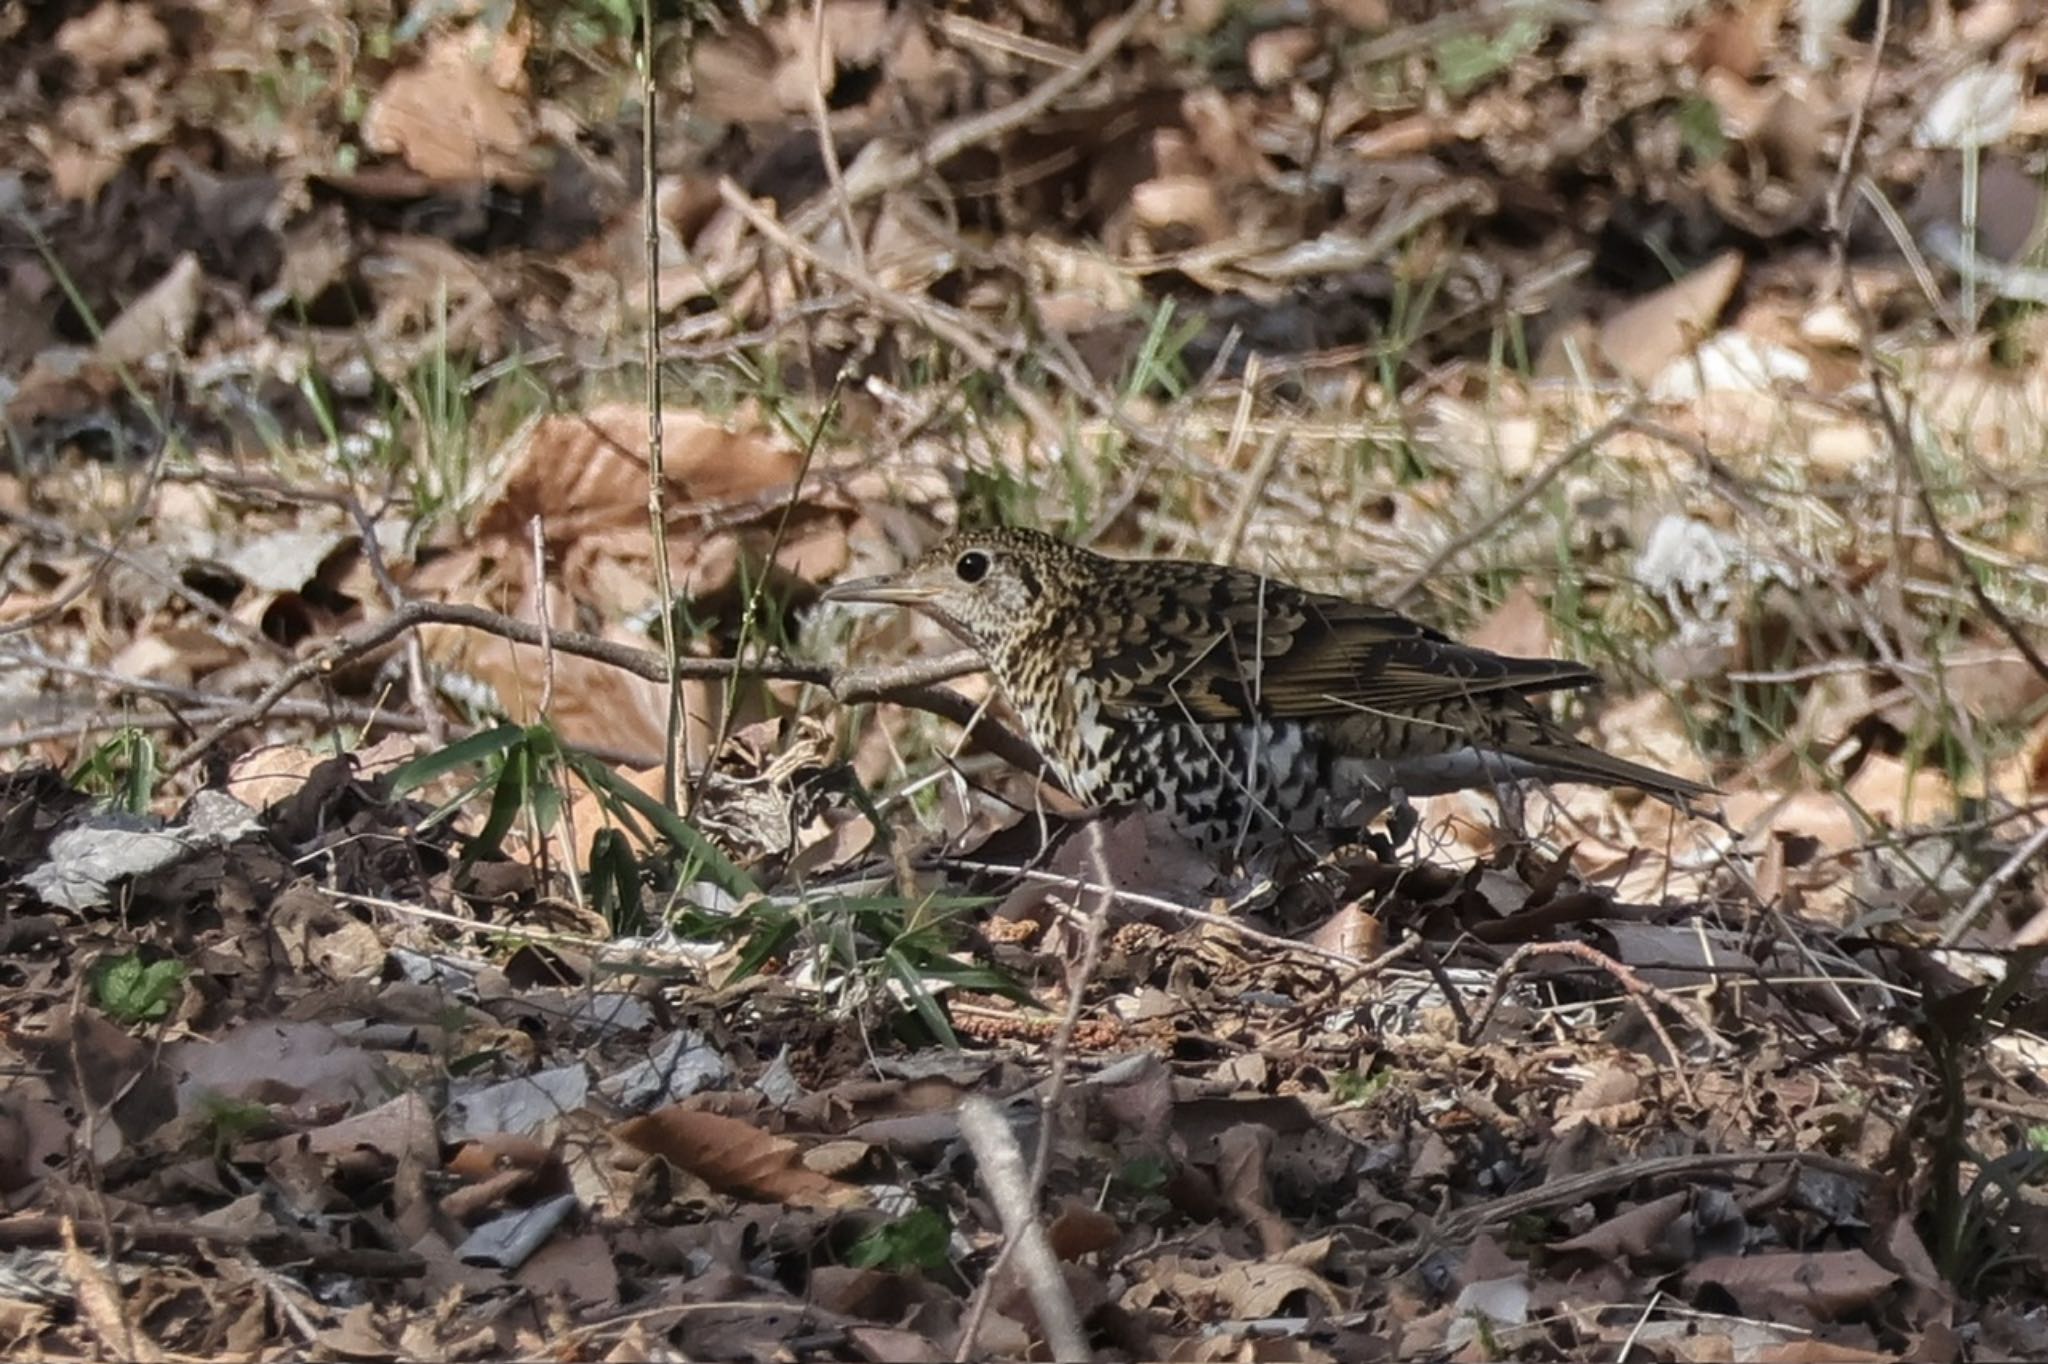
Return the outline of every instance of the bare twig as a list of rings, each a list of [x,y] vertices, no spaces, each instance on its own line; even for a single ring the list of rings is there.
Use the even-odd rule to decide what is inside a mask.
[[[1454,1213],[1436,1227],[1437,1244],[1457,1244],[1491,1226],[1502,1225],[1528,1213],[1549,1208],[1568,1206],[1651,1179],[1694,1177],[1707,1171],[1796,1163],[1868,1183],[1877,1181],[1878,1174],[1844,1160],[1808,1150],[1761,1150],[1749,1152],[1707,1153],[1651,1158],[1611,1165],[1550,1180]]]
[[[428,677],[423,646],[416,633],[406,637],[405,662],[409,696],[422,721],[430,741],[438,746],[446,742],[446,727]],[[388,604],[395,609],[403,604],[404,593],[389,569],[383,553],[375,521],[352,493],[340,499],[356,525],[365,561]]]
[[[1057,441],[1064,425],[1046,401],[1014,376],[1011,365],[968,317],[922,296],[889,290],[872,277],[844,263],[830,260],[760,207],[730,178],[720,179],[720,197],[759,234],[790,257],[849,286],[877,310],[926,331],[958,351],[973,366],[998,376],[1011,400],[1044,441]]]
[[[1079,1323],[1078,1314],[1037,1214],[1016,1136],[995,1106],[984,1098],[965,1099],[960,1112],[960,1129],[975,1155],[981,1176],[1002,1220],[1006,1232],[1004,1259],[1013,1247],[1051,1357],[1060,1361],[1086,1361],[1092,1358]],[[956,1359],[971,1359],[975,1320],[963,1332]],[[997,1273],[993,1268],[983,1282],[982,1295],[985,1299]]]
[[[1029,1225],[1036,1230],[1035,1210],[1050,1168],[1056,1134],[1059,1102],[1064,1092],[1074,1034],[1085,1005],[1086,993],[1098,967],[1112,899],[1103,824],[1098,820],[1088,828],[1090,866],[1096,878],[1095,904],[1084,921],[1081,959],[1068,974],[1068,1002],[1050,1044],[1048,1077],[1041,1088],[1039,1129],[1029,1183],[1023,1193],[1023,1207],[1032,1214]],[[1027,1278],[1039,1272],[1032,1259],[1034,1253],[1005,1210],[1009,1235],[977,1292],[975,1305],[960,1337],[955,1360],[975,1359],[975,1341],[995,1287],[1013,1257],[1022,1254]],[[1056,1347],[1055,1359],[1087,1358],[1075,1323],[1076,1341],[1084,1353],[1071,1355]],[[1059,1345],[1042,1304],[1040,1318],[1046,1323],[1048,1340]],[[1039,1302],[1039,1289],[1033,1284],[1033,1301]],[[1065,1296],[1064,1282],[1058,1282],[1058,1294]],[[1071,1299],[1067,1299],[1067,1312],[1072,1313]]]
[[[640,39],[636,52],[642,108],[641,177],[645,269],[643,350],[645,407],[648,430],[647,506],[656,582],[662,655],[668,666],[661,680],[667,690],[661,787],[664,803],[675,809],[680,792],[678,779],[686,721],[679,652],[674,623],[675,596],[667,547],[663,431],[662,372],[659,353],[661,260],[656,163],[656,122],[658,95],[654,71],[654,0],[640,0]],[[683,48],[690,50],[695,10],[686,7],[681,19]],[[689,62],[679,64],[687,82]],[[686,85],[680,96],[686,104],[690,94]]]
[[[1168,914],[1186,922],[1226,932],[1246,942],[1275,951],[1317,959],[1346,969],[1352,983],[1367,979],[1414,952],[1419,939],[1412,938],[1363,963],[1356,956],[1258,930],[1232,916],[1186,906],[1173,901],[1041,869],[1003,865],[963,858],[941,857],[931,863],[940,870],[957,870],[977,874],[1012,875],[1024,880],[1106,895],[1113,901],[1146,911]]]
[[[1686,1075],[1684,1058],[1649,1002],[1659,1003],[1681,1017],[1687,1017],[1712,1035],[1711,1026],[1702,1018],[1691,1014],[1674,995],[1642,980],[1628,967],[1582,942],[1528,942],[1511,955],[1499,970],[1471,1032],[1475,1039],[1482,1033],[1503,1000],[1509,980],[1525,961],[1540,955],[1566,956],[1581,960],[1610,975],[1631,998],[1666,1051],[1678,1087],[1689,1104],[1698,1104]]]
[[[823,0],[811,0],[811,78],[805,82],[807,101],[816,132],[820,156],[832,198],[838,210],[848,252],[857,270],[863,275],[870,274],[863,238],[857,224],[853,206],[846,193],[842,169],[831,125],[826,93],[833,71],[825,40],[825,21]]]
[[[1153,9],[1154,0],[1138,0],[1123,15],[1102,30],[1077,61],[1047,78],[1025,96],[992,110],[957,120],[914,147],[881,140],[869,144],[847,169],[842,182],[794,216],[791,226],[798,235],[809,236],[833,212],[845,211],[908,184],[965,151],[996,140],[1030,123],[1088,80],[1122,48]]]
[[[2048,824],[2035,830],[2011,855],[1982,882],[1971,896],[1942,926],[1940,944],[1946,948],[1954,948],[1989,907],[2002,887],[2020,871],[2048,850]]]
[[[1253,513],[1262,497],[1283,452],[1290,444],[1288,431],[1282,427],[1266,436],[1256,454],[1251,468],[1229,514],[1212,557],[1215,563],[1228,564],[1234,561]],[[1241,381],[1240,399],[1224,464],[1228,468],[1237,446],[1241,444],[1261,376],[1261,358],[1255,353],[1248,357]]]
[[[88,1222],[75,1224],[76,1242],[104,1251],[116,1245],[135,1251],[165,1255],[192,1255],[209,1246],[252,1250],[271,1266],[302,1265],[311,1269],[366,1278],[416,1278],[427,1268],[421,1256],[410,1252],[349,1248],[322,1234],[285,1230],[250,1232],[157,1221],[138,1221],[105,1225]],[[0,1218],[0,1250],[57,1248],[65,1244],[66,1217],[37,1214],[21,1214]]]
[[[799,682],[824,688],[844,704],[882,701],[922,710],[970,727],[973,740],[1026,770],[1037,771],[1042,764],[1034,749],[999,723],[978,714],[976,705],[966,697],[932,684],[982,667],[973,655],[961,652],[928,662],[877,670],[845,669],[784,659],[677,658],[674,675],[681,678],[718,679],[742,676]],[[543,635],[537,626],[476,606],[414,600],[389,615],[346,632],[284,672],[243,708],[217,721],[164,765],[166,776],[185,769],[231,733],[263,720],[294,689],[425,624],[460,625],[520,644],[540,647]],[[665,683],[671,672],[662,655],[579,632],[551,631],[555,651],[612,665],[647,680]]]
[[[1481,542],[1534,501],[1542,492],[1571,466],[1635,422],[1642,408],[1642,399],[1635,399],[1591,432],[1570,444],[1535,474],[1517,493],[1473,526],[1451,539],[1394,590],[1387,604],[1398,608],[1458,557]]]

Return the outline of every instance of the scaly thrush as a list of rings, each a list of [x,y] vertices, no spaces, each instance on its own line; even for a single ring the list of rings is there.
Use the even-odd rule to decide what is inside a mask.
[[[1393,611],[1311,591],[1250,571],[1191,561],[1111,559],[1024,529],[955,534],[899,574],[839,584],[825,600],[906,605],[930,616],[983,656],[1040,751],[1073,796],[1093,804],[1138,804],[1166,812],[1178,829],[1201,847],[1271,843],[1277,836],[1352,827],[1390,804],[1396,792],[1417,796],[1532,779],[1635,787],[1677,805],[1712,788],[1607,754],[1562,732],[1528,698],[1597,684],[1595,671],[1577,662],[1509,657],[1463,644]]]

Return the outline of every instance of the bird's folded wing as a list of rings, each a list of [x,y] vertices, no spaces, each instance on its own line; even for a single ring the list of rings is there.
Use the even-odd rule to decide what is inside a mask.
[[[1259,713],[1276,718],[1335,718],[1367,712],[1401,715],[1428,711],[1456,701],[1503,693],[1527,694],[1594,684],[1598,677],[1586,666],[1568,661],[1512,658],[1458,643],[1397,613],[1332,597],[1290,590],[1271,590],[1260,600],[1220,611],[1200,630],[1180,634],[1171,650],[1158,651],[1107,689],[1113,707],[1175,709],[1200,722],[1224,722]]]

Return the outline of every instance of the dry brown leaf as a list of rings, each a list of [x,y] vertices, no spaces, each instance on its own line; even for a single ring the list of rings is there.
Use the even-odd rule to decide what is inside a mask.
[[[581,414],[550,416],[537,423],[479,524],[479,534],[508,537],[524,544],[530,518],[543,516],[551,539],[559,544],[603,528],[646,528],[648,423],[642,407],[622,403],[598,407]],[[671,409],[663,413],[663,468],[672,489],[687,502],[719,502],[758,496],[793,482],[801,462],[798,452],[766,433],[733,431],[694,412]]]
[[[618,1125],[613,1131],[619,1140],[661,1158],[725,1193],[779,1202],[797,1207],[829,1209],[865,1202],[866,1190],[825,1177],[804,1167],[797,1142],[767,1134],[751,1124],[712,1113],[672,1106]]]
[[[105,0],[90,11],[64,23],[55,36],[55,48],[80,66],[102,73],[116,74],[164,54],[169,47],[170,35],[149,4]]]
[[[1711,1257],[1691,1267],[1683,1277],[1690,1288],[1716,1283],[1732,1295],[1745,1313],[1769,1320],[1782,1319],[1788,1311],[1807,1313],[1820,1320],[1833,1320],[1866,1307],[1890,1290],[1899,1278],[1860,1250],[1807,1253],[1787,1252]]]
[[[1896,828],[1932,821],[1953,812],[1957,803],[1957,790],[1947,774],[1926,765],[1911,765],[1888,754],[1874,754],[1867,757],[1843,788],[1849,799],[1872,818]]]
[[[1578,1235],[1557,1243],[1551,1248],[1558,1252],[1583,1252],[1604,1260],[1643,1259],[1657,1249],[1666,1232],[1684,1212],[1689,1201],[1687,1193],[1679,1192],[1634,1206]]]
[[[421,62],[393,73],[371,101],[360,124],[363,141],[374,150],[398,155],[412,168],[432,180],[463,182],[491,180],[517,185],[533,178],[528,162],[533,135],[523,67],[531,26],[520,18],[498,33],[482,23],[433,37]]]
[[[1743,260],[1739,252],[1726,252],[1682,279],[1640,299],[1607,320],[1598,331],[1601,353],[1618,372],[1639,385],[1647,385],[1672,361],[1690,351],[1708,335],[1742,275]]]
[[[180,256],[163,276],[105,327],[96,347],[96,357],[109,366],[139,365],[153,358],[181,354],[197,320],[203,274],[197,256],[189,252]]]
[[[520,1267],[515,1277],[520,1287],[540,1300],[559,1299],[574,1307],[613,1307],[619,1300],[619,1275],[611,1244],[599,1232],[587,1231],[579,1235],[551,1240]]]
[[[1300,68],[1318,52],[1323,42],[1315,29],[1304,27],[1286,27],[1266,30],[1253,36],[1246,46],[1245,61],[1253,82],[1261,88],[1274,88],[1294,79]]]
[[[1070,1198],[1062,1201],[1061,1208],[1047,1226],[1047,1237],[1054,1254],[1060,1259],[1071,1261],[1115,1245],[1121,1237],[1121,1229],[1115,1218],[1096,1208]]]
[[[1516,585],[1505,600],[1471,630],[1466,638],[1474,646],[1512,657],[1549,658],[1556,655],[1556,642],[1549,615],[1533,591],[1526,584]]]
[[[126,1358],[154,1364],[166,1358],[162,1349],[125,1308],[119,1286],[95,1258],[85,1253],[79,1246],[71,1217],[63,1218],[63,1271],[73,1284],[74,1300],[101,1346],[115,1358]]]
[[[1181,1270],[1166,1277],[1166,1285],[1175,1295],[1190,1303],[1216,1303],[1225,1310],[1218,1314],[1253,1321],[1278,1315],[1291,1296],[1299,1293],[1318,1300],[1333,1314],[1348,1310],[1344,1295],[1328,1280],[1308,1268],[1280,1261],[1264,1262],[1233,1262],[1214,1274],[1202,1274]]]
[[[1266,1163],[1275,1136],[1271,1129],[1247,1122],[1230,1128],[1217,1136],[1217,1173],[1219,1189],[1229,1207],[1248,1223],[1259,1236],[1262,1254],[1270,1258],[1281,1257],[1294,1243],[1292,1230],[1271,1204]]]
[[[1364,909],[1361,902],[1354,901],[1346,904],[1311,933],[1308,940],[1315,947],[1364,960],[1376,955],[1385,948],[1386,928],[1377,917]]]
[[[1129,202],[1133,222],[1154,234],[1160,251],[1181,250],[1222,240],[1231,234],[1231,225],[1213,183],[1205,177],[1193,175],[1171,175],[1146,180],[1132,189]]]

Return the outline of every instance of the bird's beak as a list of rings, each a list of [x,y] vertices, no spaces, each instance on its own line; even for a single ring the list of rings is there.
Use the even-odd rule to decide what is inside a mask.
[[[887,604],[916,607],[927,604],[937,596],[931,588],[899,576],[876,576],[836,584],[822,593],[821,600],[827,602]]]

